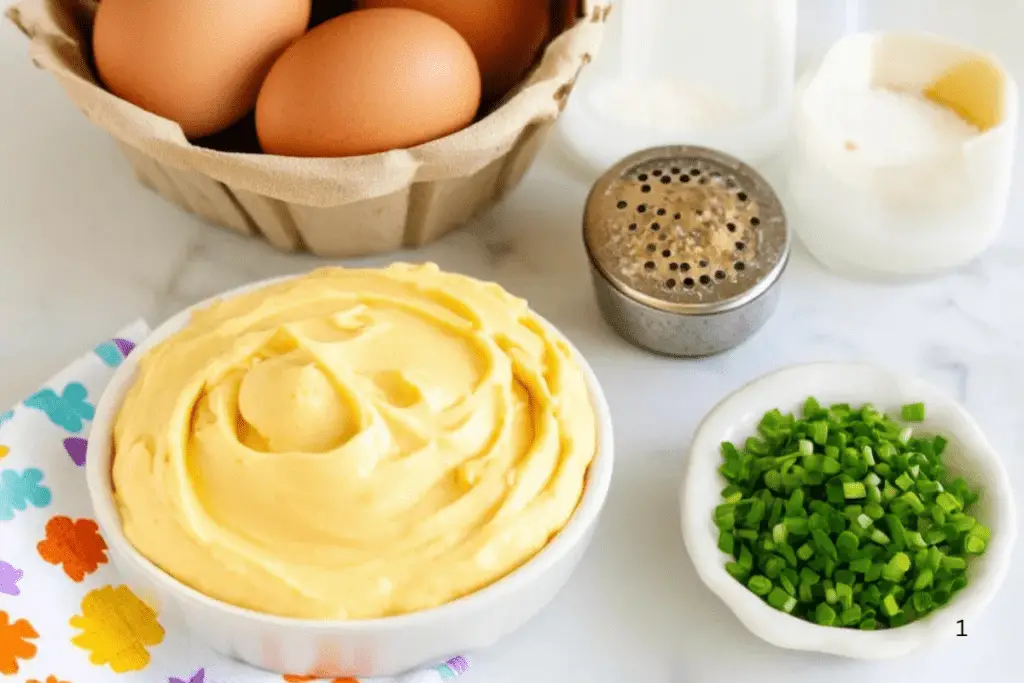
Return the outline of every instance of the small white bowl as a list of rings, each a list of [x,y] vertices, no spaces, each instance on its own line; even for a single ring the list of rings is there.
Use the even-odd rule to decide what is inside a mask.
[[[815,651],[861,659],[885,659],[905,655],[921,645],[956,635],[959,629],[956,620],[973,621],[994,596],[1006,577],[1017,532],[1016,512],[1009,479],[1000,458],[966,410],[944,392],[920,380],[866,365],[833,363],[817,363],[786,368],[751,382],[720,402],[700,424],[692,442],[680,495],[682,530],[687,551],[702,581],[720,597],[751,632],[768,642],[787,649]],[[813,396],[823,403],[871,404],[884,413],[897,416],[902,405],[918,401],[926,403],[927,421],[912,426],[920,433],[941,434],[950,440],[942,458],[952,474],[965,477],[972,489],[981,487],[981,497],[974,510],[978,519],[992,530],[987,552],[970,562],[968,585],[945,606],[921,620],[899,628],[874,632],[819,626],[771,608],[723,569],[730,558],[717,548],[718,530],[713,521],[714,508],[721,502],[720,491],[727,483],[717,470],[721,463],[720,445],[723,440],[741,444],[754,433],[764,413],[772,409],[798,413],[807,396]]]
[[[598,425],[598,450],[589,469],[583,494],[576,510],[563,530],[530,561],[490,586],[443,606],[400,616],[358,621],[318,621],[274,616],[234,606],[209,597],[181,583],[143,557],[126,539],[113,495],[111,478],[113,426],[124,397],[136,378],[138,361],[150,348],[186,325],[193,309],[288,278],[277,278],[248,285],[206,300],[172,317],[152,333],[118,368],[98,404],[88,444],[86,474],[89,493],[99,525],[113,561],[128,587],[156,610],[164,627],[185,627],[195,639],[222,654],[263,669],[283,673],[370,677],[393,675],[491,645],[524,624],[550,602],[570,577],[590,542],[609,489],[613,466],[612,424],[607,402],[592,369],[577,349],[573,348],[589,387]]]

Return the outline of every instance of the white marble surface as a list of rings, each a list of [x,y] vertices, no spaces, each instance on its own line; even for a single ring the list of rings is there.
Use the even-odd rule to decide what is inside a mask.
[[[749,343],[721,357],[691,362],[653,357],[626,344],[601,322],[591,292],[579,228],[586,183],[562,165],[556,148],[551,146],[518,192],[486,217],[423,251],[369,260],[380,264],[392,258],[435,261],[444,267],[496,281],[526,298],[575,342],[592,363],[607,392],[616,424],[617,470],[603,522],[581,569],[553,605],[520,633],[478,656],[473,681],[710,683],[724,681],[855,683],[876,676],[892,683],[916,680],[981,680],[1004,683],[1023,680],[1017,628],[1024,599],[1020,570],[1024,544],[1018,544],[1016,570],[982,620],[967,624],[968,636],[900,661],[868,664],[778,650],[753,638],[698,581],[681,545],[675,491],[690,435],[701,416],[725,394],[750,379],[786,364],[825,359],[856,359],[907,369],[950,390],[974,412],[1004,456],[1018,491],[1024,491],[1024,443],[1020,415],[1024,405],[1024,251],[1022,183],[1018,178],[1009,220],[997,246],[962,272],[919,285],[885,286],[846,282],[823,271],[798,248],[787,273],[779,311]],[[8,25],[0,26],[0,68],[4,90],[0,112],[0,406],[11,405],[58,368],[137,315],[155,323],[189,303],[250,280],[308,269],[320,261],[277,253],[259,243],[210,228],[137,186],[111,141],[69,105],[52,79],[30,67],[22,38]],[[942,28],[1000,51],[1021,80],[1024,76],[1024,53],[1005,21],[984,25],[951,9]],[[980,0],[965,6],[1006,9],[1010,5]]]

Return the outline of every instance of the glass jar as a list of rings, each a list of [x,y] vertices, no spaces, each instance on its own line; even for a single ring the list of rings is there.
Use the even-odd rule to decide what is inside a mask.
[[[594,169],[604,169],[623,157],[644,148],[670,144],[694,144],[715,148],[754,164],[775,152],[785,137],[795,76],[797,15],[797,0],[727,0],[683,2],[676,0],[619,0],[613,11],[603,47],[591,68],[583,76],[560,124],[563,137],[571,150]]]

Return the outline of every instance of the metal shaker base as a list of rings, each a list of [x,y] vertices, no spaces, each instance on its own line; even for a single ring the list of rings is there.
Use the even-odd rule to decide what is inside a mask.
[[[763,326],[777,306],[778,286],[772,286],[757,298],[735,309],[720,313],[697,315],[664,312],[628,298],[615,289],[592,265],[591,271],[598,303],[604,318],[624,339],[643,349],[665,356],[697,358],[718,354],[736,347]]]

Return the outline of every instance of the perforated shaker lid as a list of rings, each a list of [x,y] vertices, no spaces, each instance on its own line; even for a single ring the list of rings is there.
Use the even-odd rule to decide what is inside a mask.
[[[788,260],[790,239],[782,206],[771,187],[754,169],[729,156],[703,147],[672,146],[646,150],[630,156],[606,172],[594,186],[588,198],[584,218],[584,240],[592,262],[605,279],[627,297],[658,309],[685,314],[707,314],[730,310],[751,301],[770,287],[783,271]]]

